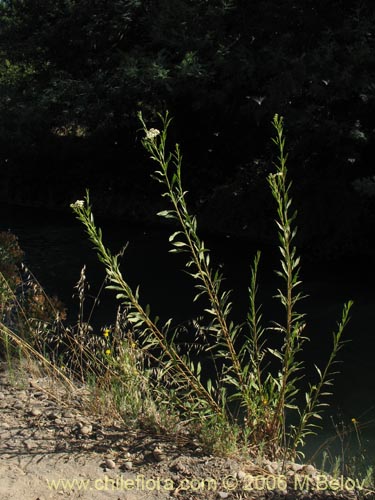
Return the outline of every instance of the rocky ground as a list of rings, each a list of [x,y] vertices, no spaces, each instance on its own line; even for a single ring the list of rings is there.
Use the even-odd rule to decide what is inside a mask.
[[[89,393],[85,387],[65,388],[50,377],[28,371],[10,370],[4,362],[0,367],[0,500],[20,498],[25,500],[72,499],[160,500],[173,498],[188,499],[254,499],[283,498],[288,499],[336,498],[355,499],[361,489],[360,484],[341,478],[335,480],[320,474],[312,465],[282,464],[265,461],[259,465],[243,460],[206,456],[197,442],[187,437],[181,439],[128,429],[123,422],[104,422],[101,417],[87,413]]]

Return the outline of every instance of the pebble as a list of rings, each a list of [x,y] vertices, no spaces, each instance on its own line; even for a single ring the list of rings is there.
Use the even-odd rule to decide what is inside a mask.
[[[89,425],[83,425],[80,429],[80,433],[83,435],[87,435],[91,434],[92,430],[92,425],[88,424]]]
[[[50,420],[54,420],[58,418],[59,417],[58,413],[54,412],[56,411],[52,411],[47,414],[49,415],[47,415]]]
[[[295,463],[291,463],[290,465],[290,469],[295,472],[296,472],[300,471],[303,467],[302,465]]]
[[[38,416],[42,415],[42,410],[40,408],[34,407],[33,409],[32,407],[31,414],[34,416]]]
[[[0,400],[6,399],[5,398],[5,394],[2,392],[0,392]]]
[[[271,462],[270,464],[272,468],[275,473],[279,472],[281,467],[281,463],[279,463],[275,461]]]
[[[69,411],[64,411],[63,413],[63,417],[66,418],[74,418],[75,414],[73,412]]]
[[[124,468],[127,470],[131,470],[133,467],[133,462],[129,461],[126,461],[124,464]]]
[[[34,449],[37,445],[36,441],[28,440],[24,442],[25,445],[28,450],[30,450]]]
[[[35,392],[33,395],[34,399],[44,400],[48,398],[46,394],[42,392]]]
[[[221,499],[225,499],[229,497],[229,493],[225,492],[219,491],[217,495],[217,497]]]
[[[181,473],[186,474],[188,473],[188,467],[179,461],[178,462],[174,464],[174,469]]]
[[[154,457],[156,461],[161,462],[165,457],[161,449],[159,448],[155,448],[152,453],[153,453],[153,457]]]
[[[240,470],[237,473],[237,477],[240,481],[241,480],[245,479],[247,475],[244,471]]]
[[[309,475],[316,475],[317,471],[316,471],[315,467],[309,464],[302,467],[303,472]]]
[[[110,459],[106,459],[105,462],[105,467],[108,469],[115,469],[116,467],[116,465],[114,461]],[[82,432],[82,429],[81,430]]]
[[[271,464],[267,464],[266,463],[265,468],[270,474],[275,474],[275,472],[276,472],[274,468]]]

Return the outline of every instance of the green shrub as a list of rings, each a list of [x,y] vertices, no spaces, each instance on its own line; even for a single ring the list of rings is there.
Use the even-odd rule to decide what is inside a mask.
[[[185,253],[187,272],[195,282],[196,292],[194,300],[206,300],[204,311],[208,326],[200,331],[198,343],[193,343],[189,351],[181,352],[171,319],[160,325],[160,319],[151,319],[150,306],[141,306],[139,288],[133,291],[119,269],[119,255],[113,255],[104,245],[101,231],[95,224],[88,192],[85,200],[72,204],[72,209],[83,224],[105,267],[110,284],[108,288],[113,289],[128,310],[128,320],[133,326],[140,349],[157,359],[153,391],[161,390],[156,399],[179,411],[181,416],[195,423],[214,448],[219,442],[228,450],[228,436],[232,444],[246,445],[248,451],[258,455],[260,449],[266,456],[275,457],[282,455],[293,458],[304,443],[305,436],[313,433],[325,405],[323,400],[332,381],[337,354],[343,345],[342,334],[349,317],[351,302],[346,303],[337,330],[332,334],[333,344],[331,355],[323,369],[316,367],[317,378],[306,390],[304,403],[298,403],[297,398],[305,364],[301,357],[306,340],[304,315],[297,310],[302,297],[300,275],[300,261],[294,245],[296,212],[292,211],[290,193],[291,184],[287,179],[287,174],[283,120],[276,115],[273,124],[276,134],[273,140],[278,150],[278,159],[275,165],[276,171],[267,178],[276,204],[281,268],[277,273],[282,282],[276,296],[285,311],[285,323],[273,323],[271,327],[264,328],[260,306],[257,302],[259,252],[253,262],[249,292],[250,307],[245,323],[235,324],[231,319],[231,292],[223,289],[223,275],[212,266],[210,253],[197,233],[197,220],[188,210],[181,177],[182,155],[178,145],[170,152],[167,146],[167,132],[171,121],[167,113],[162,120],[162,130],[147,127],[141,115],[139,117],[144,131],[143,146],[157,166],[152,176],[163,186],[163,196],[171,207],[157,214],[176,223],[179,229],[170,236],[171,252]],[[211,358],[213,369],[209,379],[202,368],[199,355],[202,351]],[[294,411],[298,416],[298,423],[292,425],[287,418],[287,412]],[[282,346],[270,348],[269,338],[279,336]],[[270,361],[279,363],[276,372],[268,369]]]

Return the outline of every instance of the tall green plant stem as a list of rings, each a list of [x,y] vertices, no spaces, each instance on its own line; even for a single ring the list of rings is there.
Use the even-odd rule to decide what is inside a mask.
[[[181,181],[181,170],[182,158],[178,144],[176,144],[174,153],[166,154],[166,147],[167,131],[171,121],[166,113],[165,118],[160,115],[163,125],[162,130],[156,135],[152,134],[152,129],[148,130],[140,113],[139,118],[142,124],[146,137],[143,141],[144,148],[151,154],[151,159],[157,162],[160,168],[155,174],[155,178],[166,186],[167,191],[162,195],[169,198],[173,207],[172,211],[167,210],[158,214],[168,218],[175,218],[182,229],[173,234],[170,239],[178,250],[189,251],[191,256],[188,266],[194,264],[196,268],[196,273],[189,273],[194,278],[202,281],[203,285],[197,287],[201,292],[195,297],[198,298],[202,293],[207,294],[211,308],[205,310],[216,318],[218,323],[217,335],[224,338],[229,355],[230,367],[236,376],[242,395],[246,392],[245,378],[234,344],[235,339],[238,329],[232,330],[226,321],[232,305],[228,300],[229,292],[220,293],[221,278],[218,273],[212,273],[208,251],[198,236],[196,231],[197,227],[196,218],[190,215],[187,209],[185,197],[186,193],[182,188]],[[183,234],[185,241],[174,241],[177,236]],[[174,172],[170,173],[169,168],[171,162],[174,168]]]
[[[273,419],[274,439],[278,442],[282,441],[286,448],[286,421],[285,412],[286,408],[299,409],[292,403],[297,392],[296,383],[301,377],[300,372],[304,364],[296,358],[307,338],[302,335],[305,327],[304,314],[296,312],[295,306],[304,296],[294,290],[302,283],[299,279],[300,265],[300,259],[296,254],[296,248],[294,242],[297,230],[293,226],[297,213],[291,210],[292,201],[289,194],[291,183],[287,181],[287,169],[286,165],[288,156],[285,152],[285,139],[283,135],[283,118],[275,114],[273,124],[277,136],[273,140],[279,152],[276,173],[269,176],[268,181],[277,204],[278,221],[276,220],[280,245],[279,249],[281,254],[281,270],[276,273],[282,278],[285,284],[284,292],[280,288],[276,296],[284,307],[286,314],[285,326],[276,324],[274,328],[284,334],[284,344],[281,352],[274,352],[282,362],[282,367],[278,382],[279,393]],[[324,404],[319,402],[321,396],[329,394],[322,392],[323,388],[331,383],[329,377],[338,352],[342,346],[341,334],[349,319],[349,312],[353,302],[348,302],[344,307],[342,319],[337,332],[333,334],[333,348],[329,359],[323,373],[317,368],[319,379],[317,385],[310,385],[310,390],[305,394],[306,400],[306,405],[300,416],[299,424],[293,435],[292,453],[294,453],[297,445],[302,441],[302,437],[312,417],[319,418],[319,410]]]
[[[140,304],[138,298],[138,290],[134,293],[123,277],[119,267],[117,255],[112,255],[110,251],[104,246],[102,239],[102,231],[95,226],[89,198],[89,193],[87,192],[85,202],[78,201],[71,206],[77,217],[84,225],[90,239],[97,251],[99,260],[105,265],[107,275],[111,284],[107,288],[118,291],[117,298],[125,300],[126,304],[130,306],[131,310],[129,316],[129,321],[135,326],[140,326],[143,330],[143,336],[149,331],[155,338],[159,346],[172,363],[171,367],[177,375],[181,377],[191,388],[194,393],[208,403],[214,413],[221,414],[221,408],[193,372],[189,366],[181,357],[171,343],[167,342],[165,335],[150,318],[148,313]],[[167,323],[166,328],[170,325]]]
[[[252,368],[256,378],[257,387],[260,394],[260,399],[264,398],[262,392],[263,387],[262,374],[262,369],[261,365],[263,357],[264,342],[261,341],[264,331],[260,324],[261,318],[256,302],[257,290],[257,276],[259,263],[261,254],[257,251],[252,269],[251,276],[251,280],[249,290],[249,296],[250,308],[248,316],[248,321],[250,329],[249,347],[250,351],[250,360]],[[251,415],[248,413],[248,420]],[[245,343],[245,350],[247,347]]]
[[[304,438],[309,434],[313,434],[312,429],[317,426],[310,421],[314,417],[320,419],[321,410],[328,404],[320,402],[320,397],[330,395],[330,393],[323,393],[324,388],[332,386],[333,381],[332,377],[336,374],[331,369],[337,362],[337,355],[345,343],[342,339],[342,334],[350,319],[349,314],[354,301],[348,301],[344,306],[341,319],[338,325],[337,331],[332,332],[333,344],[333,348],[323,371],[316,366],[315,367],[319,376],[318,384],[314,385],[310,385],[310,389],[306,396],[306,404],[303,410],[299,415],[299,423],[293,430],[291,434],[291,453],[293,457],[296,453],[297,447],[304,444]]]
[[[282,358],[282,367],[278,401],[274,415],[274,423],[273,427],[277,433],[280,426],[276,423],[278,418],[282,423],[281,433],[285,435],[285,418],[281,416],[285,411],[288,388],[293,389],[289,383],[292,372],[296,371],[295,354],[300,350],[304,339],[301,335],[304,326],[301,322],[303,315],[298,315],[293,311],[297,301],[301,298],[300,294],[293,295],[294,288],[301,283],[298,281],[299,267],[299,257],[296,257],[296,249],[293,245],[293,240],[296,234],[296,229],[292,229],[292,224],[296,216],[296,212],[290,214],[291,202],[289,195],[291,183],[287,183],[287,154],[285,154],[285,139],[283,135],[283,119],[275,114],[273,125],[276,132],[276,136],[273,141],[277,147],[279,154],[276,166],[277,172],[269,176],[268,181],[277,204],[278,221],[276,221],[280,244],[279,248],[281,253],[281,271],[276,272],[285,282],[285,292],[279,290],[277,296],[286,310],[286,326],[277,325],[277,329],[284,333],[284,354]]]

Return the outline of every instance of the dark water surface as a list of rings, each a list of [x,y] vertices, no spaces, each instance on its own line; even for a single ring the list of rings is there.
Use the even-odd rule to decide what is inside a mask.
[[[300,303],[300,311],[307,314],[307,333],[311,339],[306,356],[310,367],[315,363],[321,366],[329,354],[331,343],[331,333],[340,317],[343,303],[350,299],[354,300],[350,323],[344,337],[350,341],[341,353],[342,364],[338,365],[339,374],[336,378],[334,393],[326,412],[327,420],[322,437],[311,440],[310,447],[313,452],[322,440],[332,435],[330,416],[338,423],[341,419],[350,427],[352,418],[356,418],[363,427],[361,431],[362,442],[375,460],[375,378],[374,374],[375,330],[375,310],[374,261],[358,257],[324,264],[302,263],[303,291],[310,296]],[[2,207],[0,230],[10,230],[19,237],[20,245],[25,252],[25,262],[50,294],[55,294],[68,306],[70,319],[74,321],[78,312],[77,301],[72,298],[74,286],[78,279],[82,266],[86,264],[92,295],[96,294],[104,278],[104,272],[95,255],[81,225],[70,214],[62,215],[40,209]],[[104,231],[104,239],[113,251],[118,251],[129,240],[129,245],[123,257],[121,267],[124,275],[133,286],[140,285],[142,303],[150,303],[152,313],[166,319],[173,317],[181,323],[200,313],[197,305],[192,304],[193,291],[189,277],[182,271],[184,264],[183,256],[169,253],[168,232],[165,228],[146,229],[108,221],[100,222]],[[219,238],[207,237],[207,244],[212,250],[212,260],[222,267],[229,288],[233,290],[233,312],[235,317],[245,319],[247,303],[247,288],[250,276],[250,266],[257,248],[234,238]],[[282,319],[279,303],[272,298],[281,284],[273,271],[279,259],[275,251],[265,251],[259,277],[259,297],[264,305],[265,322]],[[101,297],[101,303],[94,316],[94,324],[98,327],[113,323],[116,307],[114,296],[108,291]]]

